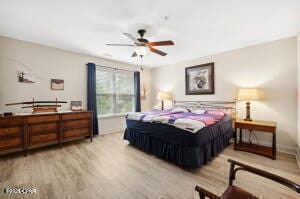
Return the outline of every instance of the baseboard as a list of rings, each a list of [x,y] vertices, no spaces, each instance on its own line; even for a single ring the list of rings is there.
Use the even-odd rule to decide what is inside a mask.
[[[296,146],[290,146],[278,144],[276,145],[277,151],[279,151],[287,153],[293,154],[295,155],[297,147],[296,149]],[[261,141],[260,140],[259,144],[265,146],[272,146],[272,143],[271,142]]]
[[[290,146],[278,144],[276,145],[277,151],[278,151],[291,154],[295,155],[296,153],[296,151],[297,147],[295,146]],[[259,144],[263,146],[270,146],[268,147],[272,146],[272,143],[271,142],[263,141],[259,141]],[[248,139],[244,138],[246,139],[243,139],[243,142],[248,142]],[[254,144],[257,144],[255,143],[257,142],[253,141]],[[233,139],[232,140],[233,142]]]
[[[119,127],[107,129],[101,129],[101,126],[100,128],[99,135],[102,135],[112,133],[123,131],[124,131],[125,127],[123,126],[119,126]]]
[[[300,169],[300,148],[297,148],[296,151],[296,157],[299,169]]]

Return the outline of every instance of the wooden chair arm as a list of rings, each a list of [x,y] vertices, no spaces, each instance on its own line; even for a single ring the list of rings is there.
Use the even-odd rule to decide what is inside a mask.
[[[201,187],[197,186],[196,185],[195,190],[199,192],[200,199],[205,199],[205,197],[207,197],[211,199],[220,199],[220,197],[214,194],[209,191],[208,191]]]
[[[272,180],[285,186],[297,192],[298,193],[300,193],[300,185],[293,182],[287,179],[268,172],[250,166],[234,160],[230,159],[228,159],[228,163],[229,161],[231,165],[230,168],[229,181],[229,185],[232,185],[233,181],[234,179],[235,181],[236,173],[236,172],[242,170],[247,171],[266,178]],[[235,168],[235,165],[240,166],[237,168]]]

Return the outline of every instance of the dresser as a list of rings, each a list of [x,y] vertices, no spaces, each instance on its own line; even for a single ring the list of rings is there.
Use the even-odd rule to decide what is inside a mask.
[[[20,116],[0,117],[0,154],[5,154],[18,151],[23,151],[25,155],[29,149],[41,147],[49,145],[58,144],[61,148],[63,144],[62,143],[84,138],[89,137],[91,142],[93,137],[92,126],[92,111],[83,111],[81,112],[67,112],[57,113],[37,114],[33,114]]]

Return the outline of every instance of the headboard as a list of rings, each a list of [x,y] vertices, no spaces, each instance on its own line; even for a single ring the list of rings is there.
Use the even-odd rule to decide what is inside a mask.
[[[235,119],[236,117],[236,102],[234,101],[182,101],[174,100],[173,102],[173,106],[174,108],[179,107],[188,109],[193,110],[201,109],[204,110],[221,110],[227,112],[231,117]]]

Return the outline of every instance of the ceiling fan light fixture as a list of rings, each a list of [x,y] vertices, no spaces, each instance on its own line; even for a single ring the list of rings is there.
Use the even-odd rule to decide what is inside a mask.
[[[157,46],[167,46],[174,45],[174,43],[172,40],[158,41],[154,42],[150,42],[146,39],[144,37],[146,30],[145,29],[141,29],[137,31],[140,36],[141,37],[137,39],[136,37],[129,33],[123,33],[124,35],[134,42],[134,44],[107,44],[105,45],[112,46],[129,46],[134,47],[134,51],[131,57],[138,57],[136,56],[142,57],[146,55],[148,51],[157,54],[161,56],[165,56],[168,54],[164,52],[155,48]]]
[[[145,46],[135,46],[134,50],[138,56],[145,56],[147,52],[147,47]]]

